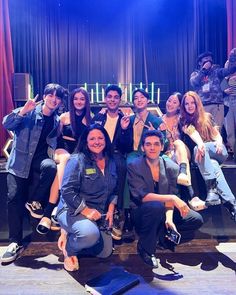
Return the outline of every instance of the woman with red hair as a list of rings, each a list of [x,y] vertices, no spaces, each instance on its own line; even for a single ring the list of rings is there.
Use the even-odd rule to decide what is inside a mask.
[[[181,104],[180,119],[180,125],[182,132],[182,139],[188,147],[197,165],[206,184],[207,190],[206,206],[218,205],[222,202],[224,206],[228,209],[234,221],[236,221],[236,200],[230,188],[227,183],[220,166],[227,158],[228,154],[223,142],[217,126],[214,123],[212,115],[206,112],[205,111],[200,98],[196,92],[190,91],[184,94]]]

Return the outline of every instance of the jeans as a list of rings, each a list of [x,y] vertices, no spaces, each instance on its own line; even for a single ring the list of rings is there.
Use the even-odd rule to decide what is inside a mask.
[[[23,231],[23,220],[25,208],[25,203],[27,200],[34,201],[38,201],[42,204],[46,204],[48,201],[51,185],[55,177],[56,173],[56,165],[54,161],[50,159],[45,159],[41,161],[37,161],[33,162],[31,168],[30,173],[28,178],[21,178],[14,175],[10,173],[7,175],[8,197],[7,201],[8,207],[8,216],[9,234],[9,238],[10,242],[16,242],[20,245],[22,243]]]
[[[221,192],[222,190],[221,198],[225,201],[234,202],[235,198],[225,178],[220,166],[227,158],[228,154],[226,149],[223,145],[223,150],[221,154],[216,153],[216,147],[214,142],[208,142],[206,143],[205,144],[205,155],[200,162],[196,162],[197,165],[204,180],[216,179],[217,181],[217,187]],[[197,147],[195,147],[194,150],[194,156],[196,155]]]
[[[67,209],[63,208],[59,209],[57,214],[57,218],[59,222],[61,227],[67,232],[67,238],[66,249],[68,256],[76,256],[79,254],[86,255],[90,255],[100,257],[108,257],[112,252],[112,238],[105,233],[101,234],[100,230],[96,222],[90,220],[81,214],[75,215],[69,215]]]

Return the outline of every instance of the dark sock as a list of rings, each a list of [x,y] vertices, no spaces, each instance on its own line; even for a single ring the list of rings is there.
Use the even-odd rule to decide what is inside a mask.
[[[44,211],[44,217],[46,217],[50,219],[51,219],[51,215],[54,208],[55,208],[56,204],[51,203],[49,202],[46,207]]]
[[[190,201],[194,196],[194,191],[192,185],[188,186],[187,185],[187,190],[189,195]]]
[[[186,174],[187,176],[187,164],[185,163],[180,163],[179,168],[179,174],[182,173]]]

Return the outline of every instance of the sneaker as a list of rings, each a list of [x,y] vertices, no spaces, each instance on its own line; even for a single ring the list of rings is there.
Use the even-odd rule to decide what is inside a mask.
[[[177,178],[177,183],[184,186],[190,186],[191,184],[190,179],[187,174],[181,173],[180,173]]]
[[[122,231],[120,225],[120,219],[119,215],[115,215],[114,217],[112,231],[111,230],[111,235],[114,240],[121,240],[122,236]]]
[[[48,219],[50,218],[44,216],[40,221],[36,228],[36,231],[40,234],[44,235],[48,233],[51,227],[52,221],[51,223],[51,219]]]
[[[7,248],[4,254],[2,255],[1,260],[2,263],[7,263],[12,262],[22,253],[24,249],[23,246],[18,245],[17,243],[13,242]]]
[[[60,226],[56,216],[57,211],[57,207],[56,206],[53,210],[53,211],[51,215],[51,220],[54,225],[56,225]]]
[[[191,209],[195,210],[193,211],[198,211],[206,209],[207,207],[204,201],[202,200],[198,197],[195,197],[193,198],[188,202]]]
[[[32,217],[40,219],[43,217],[43,213],[44,213],[41,205],[38,201],[34,201],[32,202],[27,202],[25,205],[26,209],[29,210],[30,213]]]
[[[137,246],[137,250],[140,256],[145,263],[150,266],[154,268],[158,268],[158,262],[156,257],[155,254],[149,254],[144,250],[139,242],[138,242]]]

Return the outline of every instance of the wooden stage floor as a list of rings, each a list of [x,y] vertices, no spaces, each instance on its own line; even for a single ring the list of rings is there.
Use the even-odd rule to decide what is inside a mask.
[[[160,258],[159,269],[154,270],[143,264],[136,252],[135,243],[129,244],[116,245],[114,253],[111,257],[105,260],[94,258],[80,258],[80,269],[74,273],[67,272],[63,269],[62,256],[55,242],[31,242],[21,256],[12,264],[0,266],[0,294],[4,295],[17,294],[28,295],[35,294],[39,295],[44,294],[71,294],[87,294],[84,287],[85,282],[95,276],[114,268],[123,268],[128,271],[139,275],[140,279],[140,284],[126,292],[127,295],[170,294],[170,295],[207,294],[211,295],[216,294],[223,295],[236,294],[236,240],[232,240],[225,242],[220,242],[214,239],[196,239],[191,242],[177,246],[175,254],[167,250],[158,252],[157,256]],[[5,247],[3,243],[0,246],[0,255],[4,251]]]

